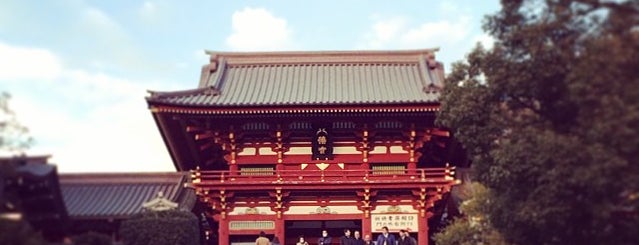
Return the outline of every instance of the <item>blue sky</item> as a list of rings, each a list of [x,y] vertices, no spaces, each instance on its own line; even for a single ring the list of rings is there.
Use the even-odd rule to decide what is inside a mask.
[[[0,90],[12,93],[11,107],[16,111],[19,121],[30,129],[37,143],[29,150],[29,154],[52,154],[60,172],[174,171],[172,163],[144,100],[147,90],[177,90],[197,87],[200,67],[208,61],[203,50],[237,51],[318,50],[366,50],[442,48],[436,57],[449,69],[450,63],[461,59],[479,41],[488,46],[492,39],[481,31],[483,15],[495,13],[499,8],[498,1],[325,1],[130,1],[126,0],[100,1],[67,0],[44,1],[0,0]]]

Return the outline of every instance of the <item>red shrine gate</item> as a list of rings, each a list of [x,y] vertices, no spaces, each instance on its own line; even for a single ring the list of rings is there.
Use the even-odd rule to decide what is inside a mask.
[[[434,127],[435,114],[439,107],[438,97],[443,85],[443,67],[433,59],[435,50],[416,50],[412,51],[384,51],[225,53],[207,52],[211,57],[211,63],[204,66],[198,89],[173,92],[151,92],[148,103],[177,169],[191,171],[192,183],[205,213],[214,223],[206,233],[222,244],[254,240],[257,233],[264,231],[292,245],[297,235],[306,235],[309,242],[315,242],[323,228],[331,230],[332,236],[336,238],[342,235],[341,230],[345,228],[360,230],[363,235],[376,235],[384,225],[394,232],[408,227],[421,244],[428,244],[428,221],[435,203],[458,182],[454,178],[454,169],[441,157],[447,150],[448,132]]]

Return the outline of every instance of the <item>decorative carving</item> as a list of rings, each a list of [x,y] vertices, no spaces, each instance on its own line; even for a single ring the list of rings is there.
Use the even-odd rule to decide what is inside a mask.
[[[236,164],[237,151],[237,147],[235,135],[232,128],[231,127],[229,134],[228,134],[230,150],[230,159],[231,157],[230,163],[232,164]]]
[[[368,161],[369,153],[372,149],[373,148],[370,142],[369,141],[369,132],[367,124],[363,124],[362,128],[363,128],[362,132],[361,133],[361,142],[357,143],[357,150],[362,152],[362,163],[367,164],[368,164]]]
[[[220,200],[220,204],[221,218],[224,219],[226,218],[227,210],[226,212],[227,207],[226,196],[225,190],[220,190],[219,195]]]
[[[280,164],[283,162],[284,153],[288,150],[284,145],[284,137],[285,137],[281,124],[277,124],[276,128],[275,137],[276,140],[274,145],[273,150],[277,155],[277,163]]]
[[[154,211],[161,211],[172,210],[177,209],[178,205],[177,203],[171,201],[164,197],[163,192],[159,191],[161,192],[158,192],[156,198],[142,204],[143,208],[147,210]]]
[[[421,217],[428,217],[429,213],[428,210],[434,206],[435,202],[441,199],[444,191],[441,186],[436,188],[429,190],[425,188],[421,188],[418,190],[413,190],[412,193],[416,198],[413,204],[414,208],[419,211]],[[446,188],[446,193],[448,190]]]
[[[407,212],[403,210],[397,205],[390,205],[386,210],[381,212],[382,213],[407,213]]]
[[[244,214],[251,215],[260,214],[258,209],[255,207],[247,207],[245,210]]]
[[[375,209],[375,206],[373,204],[373,197],[377,196],[377,191],[372,191],[368,188],[366,188],[362,191],[357,191],[357,195],[362,198],[359,201],[358,209],[364,212],[364,214],[365,218],[369,218],[370,216],[371,211]]]
[[[327,169],[330,165],[326,163],[322,162],[320,163],[315,164],[318,169],[323,170]]]
[[[281,188],[277,188],[276,187],[275,192],[269,192],[269,194],[274,200],[271,205],[271,210],[275,212],[276,212],[277,218],[280,219],[282,218],[282,215],[284,211],[288,210],[288,206],[284,204],[287,202],[283,199],[286,197],[291,193],[287,192],[283,192]]]
[[[317,207],[315,212],[311,212],[311,214],[337,214],[337,212],[332,212],[330,208],[330,207],[325,206],[327,207]]]

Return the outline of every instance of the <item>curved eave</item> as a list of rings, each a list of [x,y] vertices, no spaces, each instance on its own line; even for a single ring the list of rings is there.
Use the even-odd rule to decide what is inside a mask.
[[[184,135],[174,132],[174,129],[179,126],[177,121],[173,120],[165,114],[160,113],[156,113],[156,110],[147,97],[148,105],[151,111],[151,115],[153,118],[157,126],[164,143],[167,149],[172,160],[174,166],[176,170],[181,171],[187,169],[186,165],[191,162],[194,162],[194,159],[188,154],[188,150],[186,145],[178,143],[180,142],[184,142]]]
[[[190,106],[159,104],[149,102],[149,108],[154,113],[200,114],[305,114],[328,113],[402,113],[425,112],[434,112],[439,111],[440,103],[436,102],[408,104],[391,104],[369,105],[354,104],[330,105],[298,105],[276,106],[258,106],[236,107],[214,107]]]

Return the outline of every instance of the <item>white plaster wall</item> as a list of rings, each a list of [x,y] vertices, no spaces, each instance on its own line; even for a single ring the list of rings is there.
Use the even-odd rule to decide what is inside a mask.
[[[256,148],[245,148],[240,152],[238,154],[239,156],[243,156],[254,155],[256,154]]]
[[[235,207],[232,212],[229,213],[229,215],[244,215],[247,209],[247,207]],[[276,213],[269,208],[271,207],[256,207],[257,211],[258,209],[258,214],[274,214]]]
[[[356,206],[328,206],[326,207],[330,208],[330,213],[339,214],[359,214],[363,213],[359,210],[358,210]],[[319,206],[293,206],[289,208],[289,210],[285,213],[288,214],[313,214],[317,213],[317,210]]]
[[[377,208],[370,213],[377,214],[386,213],[390,207],[394,207],[390,205],[380,205],[376,207]],[[414,213],[418,213],[418,211],[414,209],[412,205],[398,205],[398,206],[401,210],[401,212]]]

